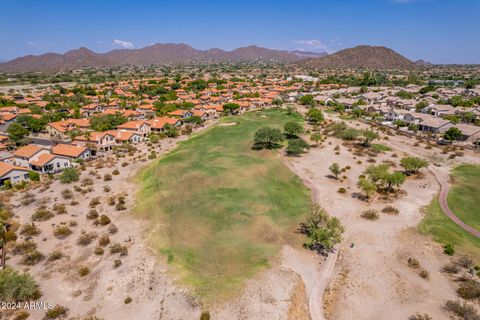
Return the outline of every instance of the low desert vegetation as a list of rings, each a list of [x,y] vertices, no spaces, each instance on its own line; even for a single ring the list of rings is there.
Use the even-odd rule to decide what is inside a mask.
[[[370,210],[366,210],[361,213],[361,217],[364,219],[374,221],[378,219],[379,219],[379,215],[377,211],[372,209],[368,209]]]

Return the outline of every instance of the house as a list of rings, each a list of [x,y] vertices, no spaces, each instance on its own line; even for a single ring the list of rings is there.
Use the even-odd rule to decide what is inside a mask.
[[[192,111],[193,115],[193,116],[197,116],[201,118],[204,122],[205,121],[209,118],[209,114],[205,111],[198,110],[194,110]]]
[[[152,132],[160,132],[164,130],[164,125],[169,124],[177,127],[182,125],[182,121],[181,120],[177,118],[161,117],[157,117],[147,121],[150,127]]]
[[[47,132],[50,136],[63,138],[67,136],[67,133],[76,129],[77,130],[83,131],[89,128],[90,124],[90,120],[85,118],[79,119],[69,119],[61,121],[54,122],[47,124],[46,129]]]
[[[119,130],[109,130],[111,131],[107,131],[107,133],[113,135],[115,140],[116,144],[135,143],[142,141],[143,137],[143,136],[133,131]]]
[[[45,174],[52,173],[61,172],[64,168],[71,167],[71,162],[69,158],[65,156],[57,155],[49,153],[44,153],[39,156],[35,159],[30,161],[31,169],[39,172]]]
[[[93,151],[106,152],[113,149],[113,147],[115,144],[115,137],[111,134],[107,132],[89,132],[82,135],[78,135],[80,136],[75,137],[74,142],[76,145],[80,145],[85,146],[91,149],[93,154]]]
[[[89,148],[82,146],[78,145],[64,144],[59,144],[57,145],[52,147],[52,152],[53,154],[63,156],[68,158],[71,160],[86,160],[90,158],[91,157],[91,153]]]
[[[137,120],[135,121],[130,121],[118,126],[117,129],[120,131],[127,131],[134,132],[141,136],[141,137],[145,137],[149,134],[151,130],[150,125],[146,122],[142,120]]]
[[[334,100],[328,96],[324,95],[318,95],[314,97],[314,101],[322,105],[327,105],[329,101],[330,102]]]
[[[15,151],[13,153],[15,165],[27,168],[30,168],[30,161],[33,160],[37,159],[41,154],[47,154],[51,152],[47,149],[39,146],[37,145],[32,144],[21,147]]]
[[[466,124],[458,124],[454,126],[459,129],[462,133],[463,135],[457,140],[462,141],[473,142],[477,141],[480,137],[480,127],[478,126]]]
[[[193,115],[192,111],[186,110],[174,110],[176,111],[169,112],[168,115],[174,117],[176,117],[184,119],[191,117]]]
[[[19,183],[23,181],[29,180],[29,173],[28,175],[29,170],[25,168],[21,167],[15,166],[11,164],[0,162],[0,185],[4,185],[6,181],[11,181],[9,182],[13,185]]]
[[[455,125],[450,121],[439,118],[432,116],[425,116],[422,120],[418,125],[420,131],[424,131],[436,133],[442,133],[446,131],[451,127]]]

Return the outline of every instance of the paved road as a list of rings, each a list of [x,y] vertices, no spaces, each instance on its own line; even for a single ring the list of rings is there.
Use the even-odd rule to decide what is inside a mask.
[[[441,188],[439,195],[439,203],[442,210],[451,220],[463,229],[474,236],[480,238],[480,231],[470,226],[459,219],[448,207],[447,198],[450,187],[448,181],[448,174],[442,174],[438,169],[434,168],[429,168],[429,170],[434,176]]]

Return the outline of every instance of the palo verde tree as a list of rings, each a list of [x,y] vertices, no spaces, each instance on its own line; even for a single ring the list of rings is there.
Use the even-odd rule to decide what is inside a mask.
[[[425,160],[417,157],[403,157],[400,162],[401,166],[405,169],[405,173],[408,174],[417,174],[421,168],[427,167],[429,163]]]
[[[378,138],[378,134],[375,132],[371,130],[364,130],[362,133],[363,139],[364,137],[363,146],[365,147],[369,147],[371,146],[371,142],[377,138]]]
[[[264,148],[269,149],[279,148],[281,146],[280,143],[284,140],[284,136],[280,130],[276,128],[264,127],[259,129],[255,132],[253,149],[259,150]]]
[[[334,164],[330,165],[329,169],[332,174],[335,178],[337,181],[338,179],[338,177],[341,172],[341,171],[340,167],[338,163],[332,163]]]
[[[314,99],[313,95],[307,94],[305,95],[304,95],[298,99],[298,102],[303,105],[308,105],[312,106],[314,103]]]
[[[309,145],[303,139],[299,138],[295,139],[292,139],[288,140],[288,145],[286,149],[287,154],[290,155],[299,155],[303,153],[308,149],[309,149]]]
[[[223,110],[224,114],[230,115],[236,113],[237,113],[240,108],[240,105],[236,103],[227,103],[223,105]]]

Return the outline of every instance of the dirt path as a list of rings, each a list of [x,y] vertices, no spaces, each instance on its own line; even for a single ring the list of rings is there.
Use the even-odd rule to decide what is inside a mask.
[[[480,238],[480,231],[472,227],[465,223],[461,220],[449,209],[447,201],[448,194],[450,187],[448,180],[448,172],[446,173],[436,168],[429,168],[429,170],[434,176],[441,188],[440,192],[438,197],[440,206],[443,212],[456,224],[469,233],[476,237]]]
[[[312,320],[324,320],[325,318],[324,314],[323,297],[324,292],[330,281],[334,268],[338,253],[337,251],[329,256],[323,263],[320,258],[307,251],[300,251],[286,245],[282,249],[282,266],[286,267],[299,275],[304,283],[308,301],[308,305],[310,316]]]

